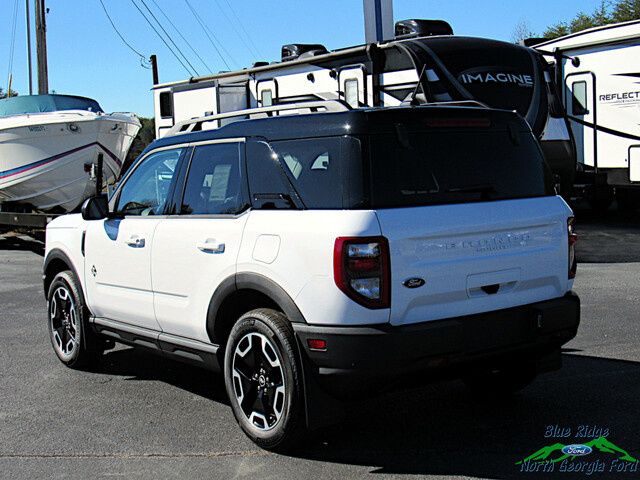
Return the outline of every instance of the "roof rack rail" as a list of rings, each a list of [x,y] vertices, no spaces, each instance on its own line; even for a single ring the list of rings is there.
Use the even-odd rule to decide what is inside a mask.
[[[300,110],[309,110],[309,113],[341,112],[351,110],[351,108],[345,101],[337,100],[316,100],[275,105],[263,107],[253,108],[204,116],[182,121],[174,125],[164,136],[170,136],[189,133],[202,130],[203,123],[232,118],[238,117],[259,118],[263,118],[271,116],[271,114],[283,111]]]

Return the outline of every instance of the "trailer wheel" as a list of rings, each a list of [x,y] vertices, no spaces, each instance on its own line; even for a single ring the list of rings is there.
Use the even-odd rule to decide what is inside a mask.
[[[592,188],[588,196],[588,201],[593,211],[602,214],[607,212],[613,202],[614,198],[613,189],[607,185],[605,186],[600,186]]]
[[[637,210],[640,206],[640,191],[632,188],[617,188],[615,196],[617,203],[617,207],[620,212],[633,212]]]

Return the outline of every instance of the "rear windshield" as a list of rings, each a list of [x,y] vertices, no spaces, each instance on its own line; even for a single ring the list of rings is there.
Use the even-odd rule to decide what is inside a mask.
[[[369,136],[368,140],[371,169],[370,201],[373,208],[386,208],[512,199],[543,196],[553,194],[552,182],[537,142],[530,132],[504,129],[487,130],[458,128],[408,132],[399,127],[395,132]]]

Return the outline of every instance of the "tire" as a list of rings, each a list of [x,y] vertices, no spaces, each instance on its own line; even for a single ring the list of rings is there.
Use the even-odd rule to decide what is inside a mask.
[[[616,188],[616,194],[617,206],[619,211],[625,213],[631,213],[636,211],[640,206],[640,192],[634,189],[628,188]]]
[[[304,430],[302,373],[293,332],[287,317],[282,313],[268,309],[257,309],[247,313],[240,318],[231,330],[225,351],[224,370],[225,385],[236,420],[246,435],[261,448],[282,452],[290,449]]]
[[[495,397],[502,397],[511,395],[521,390],[532,383],[537,375],[534,363],[522,364],[518,362],[514,362],[514,366],[506,366],[499,369],[480,371],[464,378],[463,381],[467,387],[473,392],[484,396]]]
[[[588,197],[588,201],[591,208],[595,213],[600,214],[604,214],[608,211],[610,207],[613,202],[614,198],[613,190],[610,187],[607,186],[603,187],[598,187],[593,189],[590,193]]]
[[[64,271],[57,274],[51,284],[47,297],[47,313],[49,334],[54,351],[62,363],[73,369],[84,369],[95,365],[103,352],[104,346],[89,327],[88,322],[88,314],[80,288],[79,283],[71,271]]]

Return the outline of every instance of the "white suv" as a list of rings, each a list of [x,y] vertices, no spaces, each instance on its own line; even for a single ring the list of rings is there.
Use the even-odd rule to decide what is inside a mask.
[[[245,433],[263,448],[285,449],[304,428],[317,426],[331,399],[348,393],[387,388],[405,378],[427,380],[431,372],[464,378],[470,386],[497,392],[515,391],[531,382],[537,373],[560,368],[560,347],[576,335],[580,310],[578,298],[571,292],[575,267],[571,210],[555,193],[538,145],[525,121],[513,112],[460,107],[411,107],[281,116],[236,122],[216,129],[155,140],[130,169],[111,198],[93,197],[84,204],[82,214],[62,216],[47,226],[44,280],[52,345],[59,359],[72,368],[85,366],[118,341],[223,372],[234,415]]]

